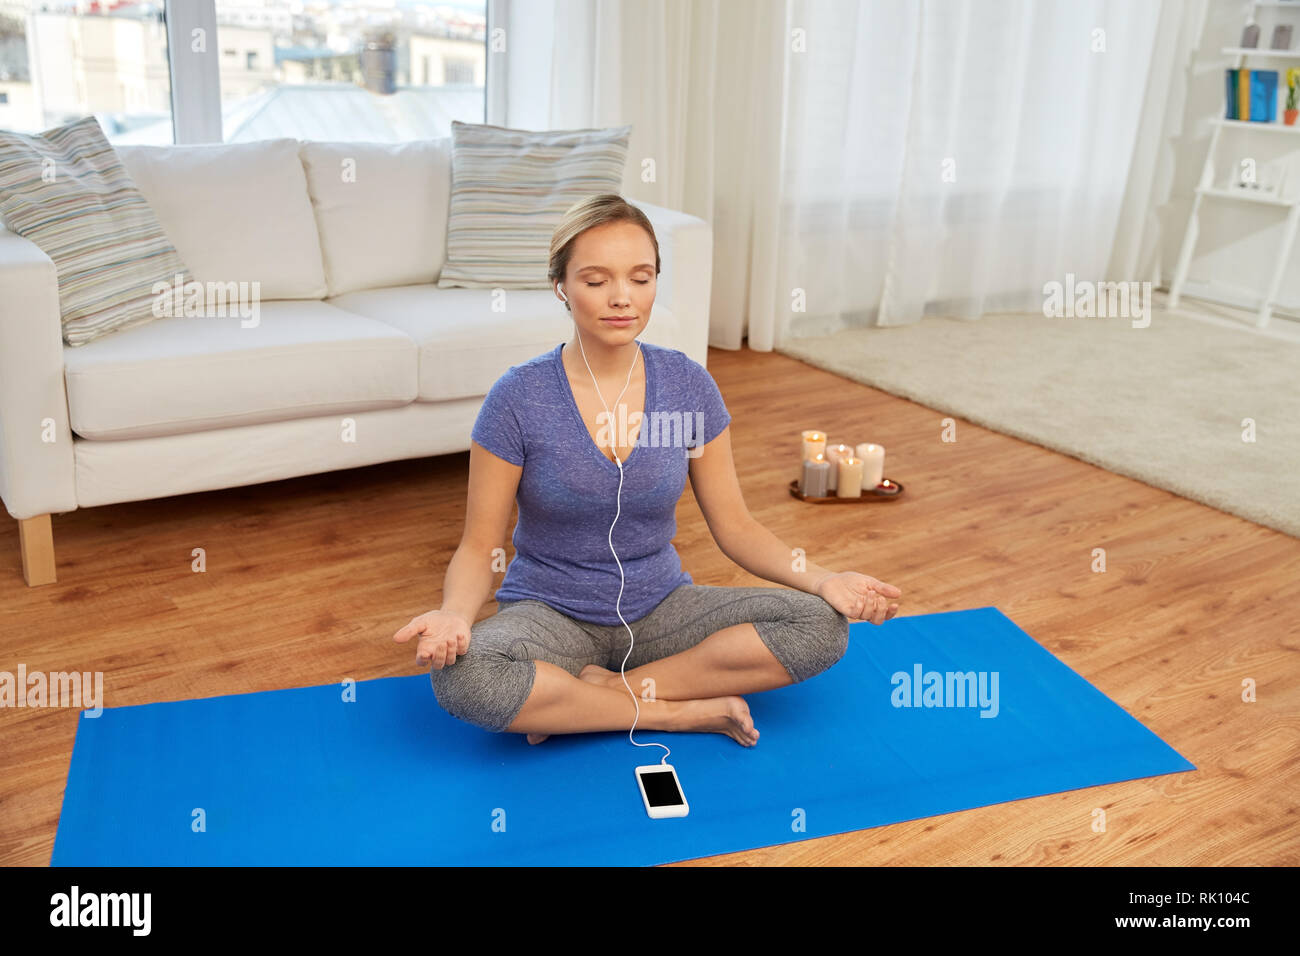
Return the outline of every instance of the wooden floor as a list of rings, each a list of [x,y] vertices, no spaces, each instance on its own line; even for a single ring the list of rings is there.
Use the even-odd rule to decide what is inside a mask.
[[[723,864],[893,864],[1274,865],[1300,862],[1300,541],[1045,449],[958,421],[956,443],[941,442],[941,414],[775,354],[712,350],[707,361],[733,415],[733,442],[742,486],[751,512],[784,541],[824,566],[870,573],[904,588],[903,615],[993,605],[1194,763],[1199,770],[1046,796],[695,862]],[[54,519],[59,583],[29,590],[22,581],[15,521],[0,529],[0,670],[102,670],[111,706],[239,693],[414,673],[411,648],[393,644],[391,634],[413,616],[439,606],[443,572],[462,531],[468,454],[462,453],[208,493],[76,511]],[[77,720],[75,709],[0,709],[0,863],[49,863]],[[905,483],[907,498],[873,508],[864,533],[845,535],[842,509],[801,504],[790,497],[793,437],[809,426],[887,446],[887,475]],[[697,584],[763,584],[726,560],[709,535],[688,486],[679,508],[677,547]],[[206,548],[207,574],[191,573],[191,551]],[[1106,548],[1108,572],[1092,573],[1092,550]],[[1241,701],[1244,679],[1256,681],[1258,701]],[[1091,830],[1096,806],[1106,810],[1106,832]]]

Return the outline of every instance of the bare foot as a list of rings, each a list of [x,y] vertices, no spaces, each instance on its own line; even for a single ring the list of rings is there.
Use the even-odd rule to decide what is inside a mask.
[[[758,742],[759,732],[755,727],[746,701],[738,696],[719,697],[676,702],[680,716],[680,726],[672,729],[683,731],[713,731],[726,734],[744,746],[752,746]]]
[[[586,665],[580,672],[579,679],[602,686],[615,686],[609,681],[612,676],[621,687],[621,676],[597,665]],[[530,733],[526,735],[529,745],[536,745],[547,739],[551,735],[540,733]]]
[[[679,710],[683,724],[678,730],[701,730],[725,733],[745,746],[752,746],[758,741],[759,733],[755,728],[746,702],[741,696],[724,696],[720,697],[675,702],[683,706]],[[583,667],[579,675],[581,679],[626,691],[623,674],[592,664]]]

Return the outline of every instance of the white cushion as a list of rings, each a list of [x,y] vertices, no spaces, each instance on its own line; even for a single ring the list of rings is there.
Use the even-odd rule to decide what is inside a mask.
[[[97,339],[81,347],[64,349],[69,418],[72,431],[86,439],[142,438],[399,406],[415,400],[418,357],[414,341],[393,326],[316,301],[261,303],[257,325],[243,329],[241,317],[165,317]]]
[[[327,292],[317,229],[296,140],[282,139],[237,144],[170,146],[117,146],[117,152],[195,279],[204,282],[259,281],[261,300],[323,298]]]
[[[303,143],[300,152],[319,233],[328,292],[331,297],[363,289],[435,282],[445,259],[448,207],[451,185],[450,137],[397,144],[373,143]]]
[[[418,401],[441,401],[486,395],[494,381],[509,368],[574,338],[574,322],[550,290],[517,290],[507,293],[505,312],[492,310],[498,300],[491,290],[441,288],[428,284],[356,292],[328,300],[333,305],[389,324],[405,333],[419,349]],[[672,348],[678,336],[673,314],[656,303],[649,322],[639,339]]]

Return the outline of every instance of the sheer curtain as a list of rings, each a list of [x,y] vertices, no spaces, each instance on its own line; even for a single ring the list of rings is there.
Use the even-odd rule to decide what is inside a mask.
[[[700,215],[714,226],[715,240],[710,345],[769,350],[786,338],[856,326],[904,324],[934,313],[973,319],[988,311],[1042,309],[1042,285],[1049,280],[1106,279],[1153,60],[1160,44],[1175,40],[1156,28],[1175,0],[669,0],[645,4],[614,0],[512,0],[505,15],[518,58],[529,66],[511,71],[507,112],[495,122],[535,129],[633,125],[624,195]]]
[[[502,28],[508,52],[504,60],[504,95],[489,102],[488,123],[527,129],[569,129],[632,125],[623,195],[698,216],[712,224],[714,237],[710,345],[739,349],[747,313],[756,303],[771,315],[776,289],[777,227],[787,0],[493,0],[491,29]]]

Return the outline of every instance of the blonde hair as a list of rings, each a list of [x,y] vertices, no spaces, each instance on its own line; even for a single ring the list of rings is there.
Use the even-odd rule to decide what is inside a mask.
[[[661,270],[661,259],[656,235],[650,221],[643,211],[617,194],[607,193],[590,196],[570,207],[554,231],[550,247],[548,277],[551,286],[565,279],[574,244],[578,236],[590,229],[610,222],[627,221],[639,226],[648,234],[655,251],[655,273],[657,278]],[[571,311],[570,303],[565,301],[566,310]]]

